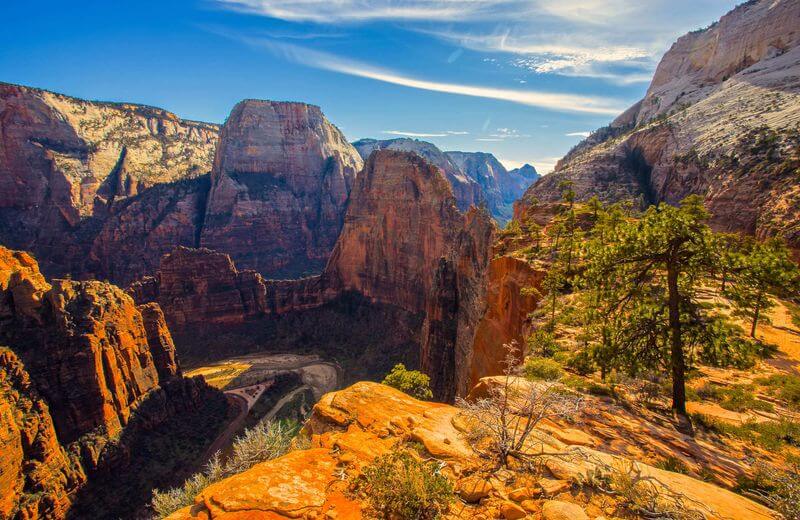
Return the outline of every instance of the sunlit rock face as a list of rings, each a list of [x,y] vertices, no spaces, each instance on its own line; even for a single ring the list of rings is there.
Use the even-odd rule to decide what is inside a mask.
[[[318,272],[323,268],[341,230],[349,190],[363,164],[361,158],[336,127],[327,121],[318,107],[304,104],[246,100],[235,107],[223,127],[212,173],[212,182],[199,245],[229,254],[239,267],[253,269],[269,277],[294,277],[309,272]]]
[[[130,200],[155,185],[196,178],[210,171],[216,145],[218,129],[216,125],[183,120],[162,109],[132,104],[92,102],[22,86],[0,84],[0,243],[6,246],[33,251],[47,272],[80,274],[84,272],[87,255],[99,227],[111,215],[121,212]],[[101,244],[94,251],[99,254],[111,250]],[[106,230],[102,243],[108,243],[111,232]],[[137,253],[145,256],[149,254],[145,248]],[[96,261],[102,264],[106,259],[101,256]],[[108,276],[107,272],[93,274]]]
[[[720,230],[746,232],[761,237],[782,235],[795,247],[800,246],[800,183],[795,172],[800,165],[796,129],[800,116],[800,36],[797,30],[800,4],[790,0],[760,0],[741,4],[710,27],[682,36],[662,58],[645,98],[617,118],[610,126],[596,132],[563,158],[552,173],[533,185],[517,205],[515,215],[518,219],[541,210],[561,196],[560,182],[570,180],[579,201],[595,196],[609,202],[632,199],[643,205],[661,202],[676,203],[691,193],[701,195],[712,214],[712,225]]]

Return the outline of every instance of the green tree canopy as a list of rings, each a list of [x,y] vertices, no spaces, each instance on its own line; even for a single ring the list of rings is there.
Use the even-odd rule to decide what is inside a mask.
[[[405,365],[401,363],[394,366],[392,370],[386,376],[382,383],[402,391],[417,399],[426,400],[433,398],[432,390],[430,388],[430,377],[418,371],[406,369]]]

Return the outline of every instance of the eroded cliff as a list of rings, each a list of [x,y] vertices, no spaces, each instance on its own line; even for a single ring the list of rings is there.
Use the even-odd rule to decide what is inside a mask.
[[[795,172],[800,164],[800,83],[797,72],[800,68],[800,4],[790,0],[760,0],[742,4],[710,27],[681,37],[663,57],[645,98],[619,117],[611,126],[597,131],[557,164],[555,174],[547,175],[530,188],[516,209],[516,217],[521,218],[533,207],[556,201],[561,195],[560,182],[570,180],[579,201],[595,196],[606,201],[634,199],[646,205],[661,202],[676,203],[689,194],[701,195],[712,214],[712,223],[717,229],[749,233],[761,236],[782,235],[796,248],[800,243],[800,183]]]

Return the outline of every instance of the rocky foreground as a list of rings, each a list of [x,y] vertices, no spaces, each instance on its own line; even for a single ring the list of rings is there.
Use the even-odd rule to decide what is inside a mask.
[[[421,457],[442,461],[441,472],[453,482],[460,499],[451,506],[448,518],[522,518],[529,514],[548,520],[577,520],[625,515],[626,506],[620,496],[593,489],[592,481],[605,471],[625,471],[652,482],[663,496],[681,495],[686,514],[712,519],[742,518],[755,519],[773,519],[771,511],[739,495],[685,475],[666,471],[607,452],[604,440],[581,432],[579,423],[573,427],[551,424],[537,431],[530,442],[542,447],[548,455],[541,457],[541,470],[537,472],[510,469],[496,470],[489,462],[478,457],[465,437],[470,424],[457,408],[442,404],[418,401],[399,391],[378,384],[362,382],[341,391],[325,395],[315,407],[301,434],[309,443],[309,449],[296,449],[279,458],[259,464],[245,472],[215,483],[201,492],[192,505],[173,514],[170,519],[211,518],[361,518],[364,498],[350,492],[350,482],[376,457],[406,443],[418,443]],[[498,380],[486,379],[471,393],[471,400],[485,394],[487,387],[498,384]],[[532,384],[518,380],[519,385]]]

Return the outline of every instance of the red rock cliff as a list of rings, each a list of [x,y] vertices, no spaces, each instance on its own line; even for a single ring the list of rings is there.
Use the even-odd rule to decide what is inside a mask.
[[[305,104],[247,100],[236,105],[223,128],[214,162],[211,188],[200,242],[202,246],[229,254],[240,267],[252,269],[271,277],[292,276],[323,268],[341,229],[349,188],[363,163],[359,155],[337,128],[327,121],[318,107]]]

